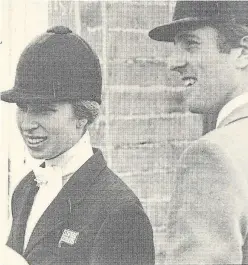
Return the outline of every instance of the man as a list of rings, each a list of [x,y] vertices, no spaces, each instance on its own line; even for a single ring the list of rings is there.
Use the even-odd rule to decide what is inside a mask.
[[[172,71],[177,71],[185,87],[185,98],[191,112],[202,114],[210,114],[218,112],[217,128],[204,136],[187,148],[181,158],[177,172],[176,186],[172,198],[169,216],[167,240],[168,244],[166,264],[248,264],[248,92],[248,26],[248,1],[179,1],[176,5],[172,23],[154,28],[149,34],[151,38],[159,41],[174,42],[174,51],[169,59],[169,66]]]
[[[154,252],[152,227],[138,199],[130,189],[108,168],[100,150],[91,147],[89,133],[87,129],[97,116],[101,102],[101,72],[98,58],[87,43],[79,36],[66,27],[57,26],[35,39],[23,52],[18,63],[14,88],[1,94],[1,99],[8,102],[17,104],[17,124],[28,150],[33,158],[46,160],[41,166],[36,168],[21,181],[15,190],[12,199],[12,210],[13,222],[7,245],[23,256],[29,265],[67,265],[72,264],[107,265],[116,264],[129,265],[154,264]]]

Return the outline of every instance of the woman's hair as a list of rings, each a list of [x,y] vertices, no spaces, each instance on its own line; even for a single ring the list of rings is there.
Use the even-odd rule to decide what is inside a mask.
[[[70,103],[72,104],[76,117],[80,119],[85,118],[87,119],[87,125],[88,125],[92,124],[97,117],[99,113],[100,107],[99,103],[95,102],[96,101],[81,100],[79,101],[74,101]]]

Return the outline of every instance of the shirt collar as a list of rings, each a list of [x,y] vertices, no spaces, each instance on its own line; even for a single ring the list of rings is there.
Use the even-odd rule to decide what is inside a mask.
[[[232,111],[241,106],[247,103],[248,103],[248,92],[246,92],[241,95],[236,97],[230,101],[223,107],[219,113],[217,120],[216,127],[217,128],[222,121],[230,114],[232,113]]]
[[[86,131],[84,135],[82,137],[74,146],[64,153],[59,156],[49,160],[45,160],[46,166],[60,167],[62,171],[62,175],[65,176],[71,174],[72,174],[80,168],[93,154],[92,146],[91,145],[90,140],[90,136],[88,131]]]

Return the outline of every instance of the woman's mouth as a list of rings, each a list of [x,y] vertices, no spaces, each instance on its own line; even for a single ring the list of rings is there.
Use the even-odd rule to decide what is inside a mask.
[[[37,147],[44,143],[47,139],[47,137],[39,136],[25,136],[26,142],[29,147]]]

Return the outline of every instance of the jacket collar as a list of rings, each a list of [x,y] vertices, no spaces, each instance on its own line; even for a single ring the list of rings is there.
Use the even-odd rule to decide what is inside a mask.
[[[236,109],[244,105],[244,104],[248,104],[248,92],[246,92],[234,98],[227,103],[221,110],[218,115],[216,126],[216,127],[220,127],[219,126],[222,122],[224,120]]]
[[[33,173],[31,171],[22,181],[22,185],[24,188],[19,191],[19,198],[21,198],[21,200],[17,199],[16,204],[12,204],[12,208],[13,218],[11,230],[6,244],[20,254],[22,254],[23,250],[23,244],[22,240],[24,239],[22,233],[24,228],[26,224],[26,218],[25,216],[26,208],[29,202],[29,195],[33,187],[36,186],[36,182],[35,182]]]
[[[101,172],[107,165],[101,151],[93,148],[94,154],[88,161],[76,171],[45,211],[39,220],[37,224],[34,229],[24,253],[24,257],[28,255],[28,254],[36,244],[50,232],[68,220],[69,215],[70,216],[73,205],[83,200],[87,195],[87,193],[92,185],[96,182]]]
[[[240,120],[247,118],[248,118],[248,103],[246,103],[238,107],[231,111],[231,113],[221,121],[220,122],[217,126],[217,128],[220,128],[237,121]]]

